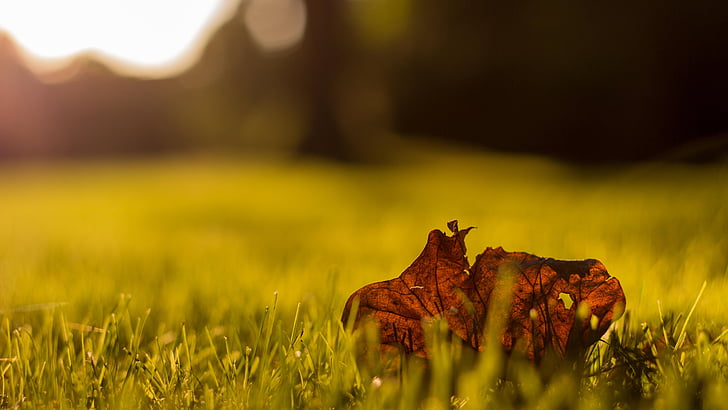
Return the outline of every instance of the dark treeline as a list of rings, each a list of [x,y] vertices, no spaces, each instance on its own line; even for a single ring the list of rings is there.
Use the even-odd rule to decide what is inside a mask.
[[[464,141],[495,149],[541,153],[581,161],[629,160],[653,157],[700,138],[719,136],[728,130],[728,3],[716,1],[640,3],[541,1],[534,2],[367,0],[355,2],[337,0],[307,0],[308,20],[304,39],[292,49],[271,53],[259,50],[241,18],[247,3],[242,3],[237,16],[219,29],[199,63],[180,77],[162,80],[146,80],[117,77],[96,62],[81,59],[64,71],[65,81],[41,81],[20,64],[11,41],[0,37],[0,157],[116,155],[203,149],[262,151],[285,150],[347,160],[375,158],[387,150],[391,135]]]

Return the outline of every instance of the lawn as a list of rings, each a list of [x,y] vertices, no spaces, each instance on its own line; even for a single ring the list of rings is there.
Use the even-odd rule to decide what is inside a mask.
[[[259,160],[221,156],[198,156],[128,160],[0,164],[0,406],[107,407],[251,407],[479,408],[488,404],[516,408],[537,406],[577,408],[719,406],[728,390],[728,301],[728,164],[640,164],[606,167],[564,164],[543,158],[431,147],[408,151],[397,164],[347,165],[308,161]],[[589,358],[594,375],[550,374],[524,363],[512,365],[505,379],[495,375],[491,360],[480,358],[474,367],[460,370],[456,346],[433,342],[440,355],[427,374],[407,370],[398,378],[380,378],[377,370],[357,362],[351,348],[354,337],[343,330],[338,318],[348,295],[365,284],[395,277],[420,253],[430,229],[443,229],[450,219],[459,219],[461,227],[476,226],[467,239],[470,261],[488,245],[563,259],[597,258],[623,283],[628,311],[611,340],[604,340]]]

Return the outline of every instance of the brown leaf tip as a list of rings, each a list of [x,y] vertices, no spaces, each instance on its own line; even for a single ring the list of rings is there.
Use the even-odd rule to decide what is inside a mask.
[[[464,237],[466,233],[475,228],[473,226],[460,230],[458,226],[458,220],[452,220],[447,223],[448,230],[449,229],[453,234],[457,235],[461,235]]]
[[[447,226],[449,230],[455,234],[459,233],[458,232],[458,220],[452,220],[447,223]]]
[[[465,237],[471,229],[475,229],[472,226],[462,230],[459,229],[458,224],[458,220],[450,220],[447,224],[449,230],[453,233],[453,237],[456,237],[458,242],[464,254],[467,250],[464,240]]]

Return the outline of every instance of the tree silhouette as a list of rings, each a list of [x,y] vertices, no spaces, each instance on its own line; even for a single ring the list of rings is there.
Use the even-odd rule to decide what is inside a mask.
[[[347,28],[346,24],[347,16],[346,2],[339,0],[306,0],[308,18],[306,30],[302,45],[304,78],[302,84],[304,97],[308,106],[308,125],[299,148],[300,153],[346,161],[355,159],[356,155],[341,125],[337,119],[336,99],[337,85],[339,84],[346,57]]]

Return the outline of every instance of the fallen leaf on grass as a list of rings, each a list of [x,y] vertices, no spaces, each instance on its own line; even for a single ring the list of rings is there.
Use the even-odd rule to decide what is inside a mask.
[[[428,357],[422,322],[430,318],[446,318],[449,329],[471,347],[479,351],[485,350],[486,334],[495,333],[505,352],[525,354],[531,361],[538,363],[548,351],[561,357],[576,354],[595,342],[605,333],[612,321],[618,318],[624,310],[626,300],[619,281],[610,275],[602,263],[594,259],[576,260],[559,260],[541,257],[521,252],[508,252],[501,248],[486,248],[471,267],[468,263],[464,239],[470,229],[459,230],[455,220],[447,224],[454,235],[449,236],[439,230],[430,231],[424,250],[398,278],[368,285],[356,291],[347,301],[342,318],[345,322],[353,318],[355,328],[365,319],[375,319],[383,348],[399,347],[406,353],[422,357]],[[359,304],[354,317],[350,318],[356,300]]]

